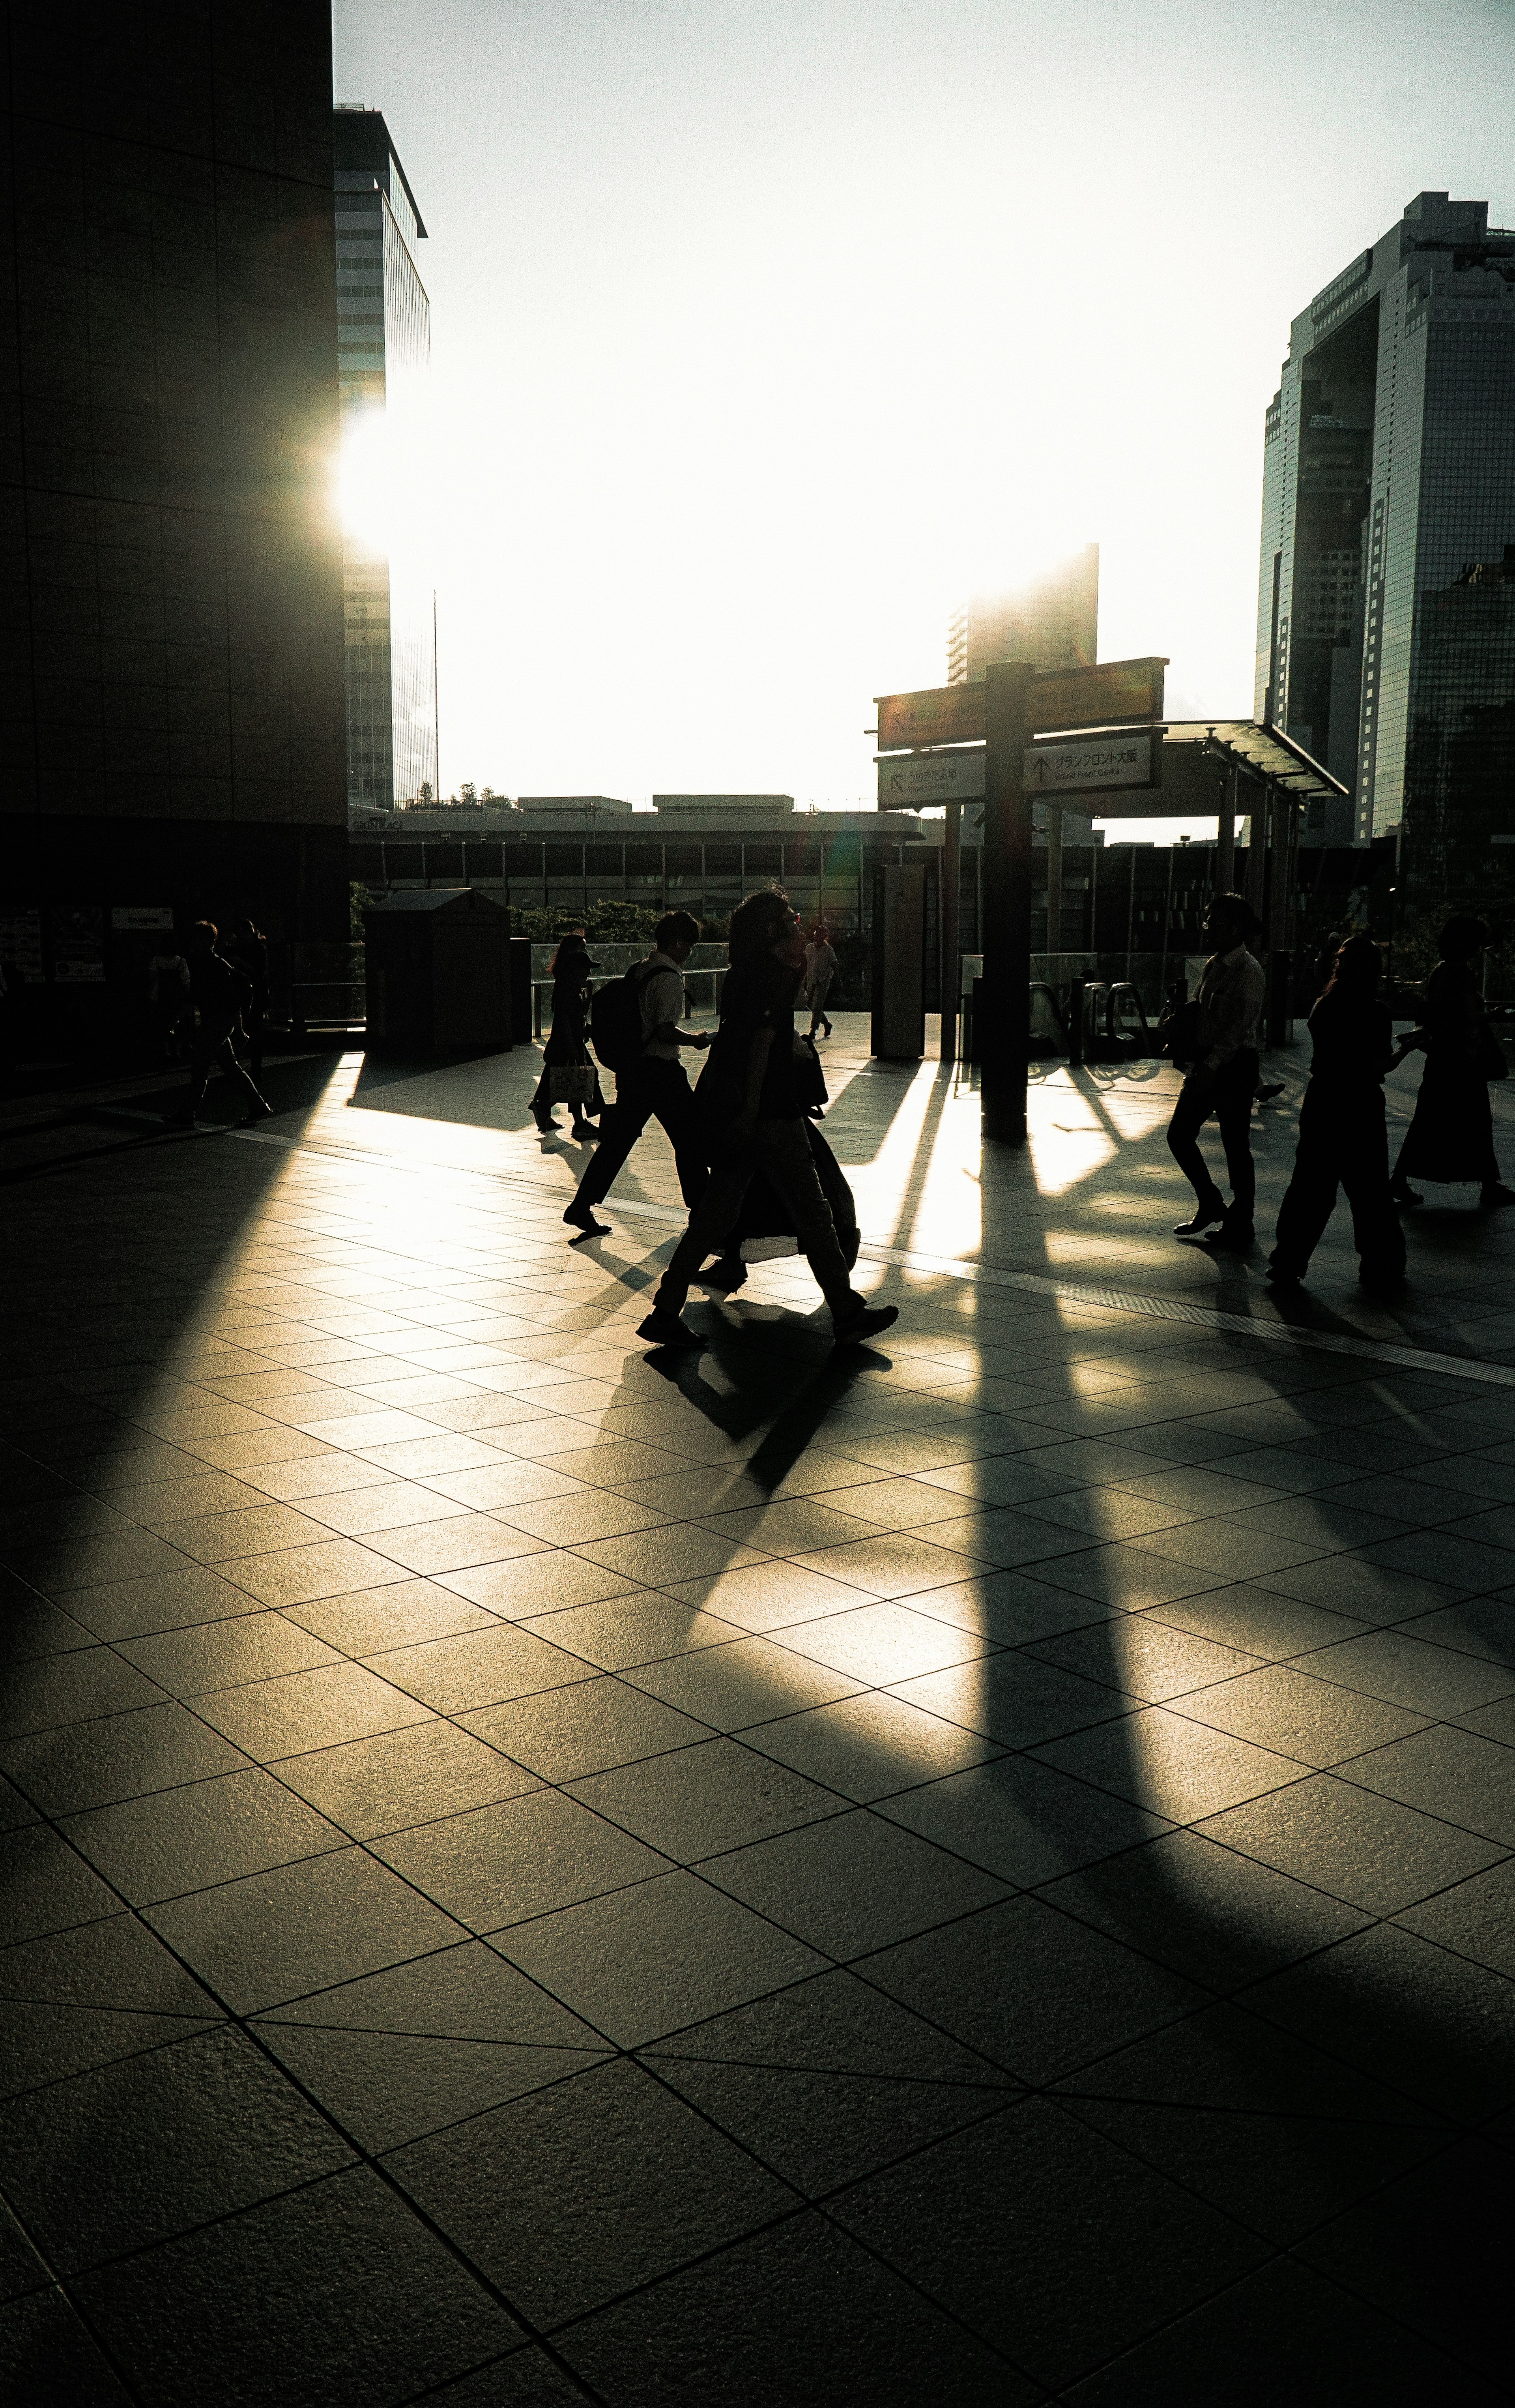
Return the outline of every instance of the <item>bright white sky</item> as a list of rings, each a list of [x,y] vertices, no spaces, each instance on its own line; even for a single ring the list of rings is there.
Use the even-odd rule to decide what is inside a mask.
[[[1424,187],[1489,200],[1495,223],[1515,222],[1506,97],[1515,83],[1515,8],[1500,0],[336,0],[336,95],[383,108],[431,233],[420,257],[432,305],[435,430],[429,498],[439,602],[441,786],[469,779],[505,793],[791,792],[802,804],[872,805],[872,695],[945,681],[946,617],[959,597],[1091,538],[1102,544],[1101,656],[1167,653],[1170,712],[1245,715],[1251,707],[1263,419],[1295,313]]]

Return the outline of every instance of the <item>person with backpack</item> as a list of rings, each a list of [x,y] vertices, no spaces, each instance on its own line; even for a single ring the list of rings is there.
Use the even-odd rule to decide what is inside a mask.
[[[699,938],[699,924],[685,910],[667,912],[657,924],[652,953],[625,975],[601,988],[594,998],[592,1031],[595,1053],[617,1078],[616,1101],[607,1108],[599,1148],[562,1218],[580,1236],[609,1234],[595,1211],[650,1121],[656,1117],[671,1142],[684,1204],[692,1211],[704,1194],[708,1176],[703,1137],[688,1079],[679,1058],[681,1046],[702,1051],[711,1042],[707,1032],[685,1032],[679,1025],[685,1003],[683,967]]]
[[[270,1115],[273,1110],[237,1058],[235,1042],[244,1012],[253,1001],[252,982],[218,950],[218,930],[214,923],[195,922],[189,938],[189,994],[197,1020],[192,1057],[192,1079],[188,1107],[175,1118],[179,1125],[193,1125],[214,1068],[219,1065],[223,1075],[235,1081],[249,1098],[244,1125]]]

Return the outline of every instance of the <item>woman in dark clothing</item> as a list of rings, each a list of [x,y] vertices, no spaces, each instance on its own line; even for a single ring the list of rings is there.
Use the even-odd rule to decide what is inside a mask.
[[[552,1113],[554,1071],[574,1070],[590,1075],[576,1082],[588,1092],[569,1097],[573,1138],[579,1142],[594,1140],[598,1133],[588,1124],[605,1109],[598,1078],[587,1043],[587,1015],[591,998],[590,975],[598,966],[590,959],[583,931],[574,931],[563,938],[549,967],[553,980],[550,1031],[544,1051],[544,1069],[529,1106],[539,1131],[545,1135],[558,1126]]]
[[[1493,1208],[1515,1203],[1515,1193],[1502,1182],[1494,1153],[1488,1081],[1491,1061],[1501,1059],[1489,1033],[1474,966],[1488,941],[1488,928],[1472,915],[1457,915],[1448,921],[1437,939],[1441,959],[1427,983],[1423,1026],[1406,1040],[1403,1050],[1424,1049],[1426,1060],[1412,1122],[1399,1153],[1393,1178],[1393,1194],[1397,1203],[1413,1206],[1424,1200],[1408,1183],[1415,1177],[1438,1184],[1479,1182],[1482,1206]]]
[[[1394,1045],[1392,1020],[1379,996],[1382,968],[1377,944],[1359,935],[1339,948],[1332,976],[1308,1019],[1314,1050],[1310,1076],[1300,1110],[1298,1146],[1291,1182],[1280,1207],[1267,1276],[1280,1285],[1300,1282],[1336,1205],[1338,1184],[1344,1188],[1353,1214],[1353,1234],[1365,1285],[1392,1291],[1402,1283],[1405,1270],[1405,1240],[1390,1193],[1382,1079],[1404,1056]]]

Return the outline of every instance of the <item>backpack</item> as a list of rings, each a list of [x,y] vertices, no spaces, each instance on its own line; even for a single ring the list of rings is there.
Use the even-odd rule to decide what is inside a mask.
[[[601,1066],[618,1074],[630,1068],[642,1053],[645,1041],[641,1023],[641,988],[650,968],[645,962],[637,964],[622,976],[604,984],[593,996],[590,1016],[590,1039]]]

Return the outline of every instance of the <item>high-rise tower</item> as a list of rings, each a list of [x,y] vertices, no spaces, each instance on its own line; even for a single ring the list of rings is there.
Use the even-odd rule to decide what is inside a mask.
[[[1312,805],[1305,843],[1361,842],[1399,830],[1403,885],[1422,903],[1479,892],[1506,867],[1489,839],[1515,828],[1515,232],[1488,228],[1488,204],[1422,192],[1387,235],[1336,276],[1293,322],[1279,390],[1266,414],[1255,708],[1324,763],[1351,791],[1351,802]]]
[[[1040,575],[1022,584],[977,596],[954,613],[948,627],[948,681],[953,683],[982,681],[989,664],[1009,660],[1030,661],[1039,671],[1078,667],[1093,665],[1097,657],[1099,547],[1092,543]]]
[[[415,259],[426,229],[380,110],[338,103],[334,121],[339,366],[343,435],[348,802],[384,809],[416,798],[423,782],[436,788],[436,714],[434,589],[421,492],[427,443],[425,395],[430,366],[429,302]]]

